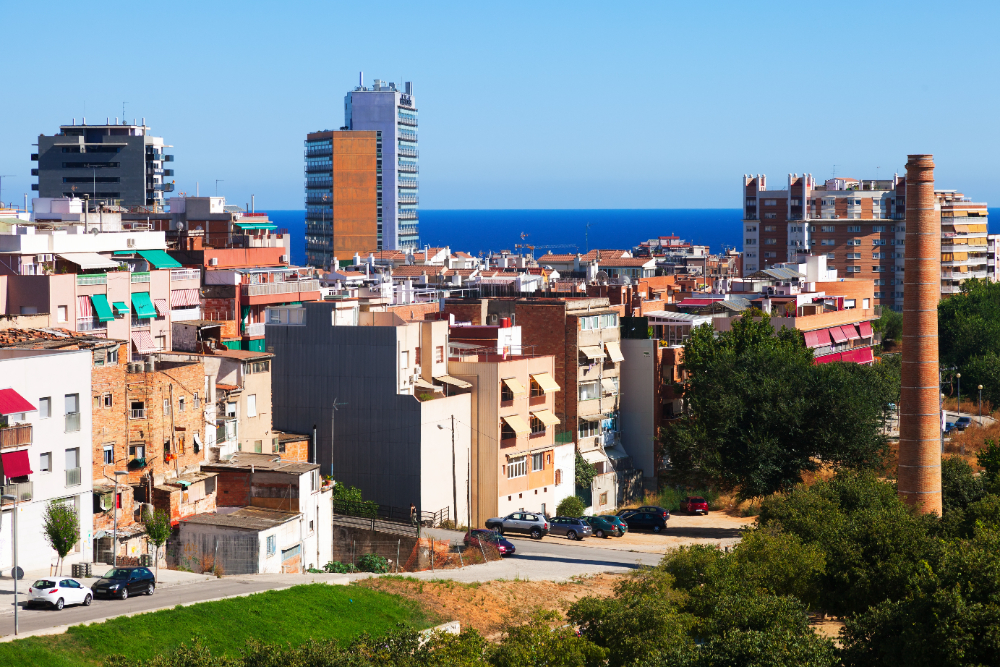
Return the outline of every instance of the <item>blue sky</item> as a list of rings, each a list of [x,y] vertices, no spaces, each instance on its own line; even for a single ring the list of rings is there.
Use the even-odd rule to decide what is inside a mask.
[[[811,172],[821,179],[836,173],[867,178],[902,171],[907,152],[935,153],[939,187],[958,188],[977,200],[1000,201],[997,107],[998,91],[996,35],[1000,2],[883,2],[857,9],[842,4],[790,2],[510,3],[422,3],[412,2],[157,2],[94,7],[89,17],[80,2],[4,3],[5,46],[0,75],[5,101],[0,128],[0,171],[5,201],[30,195],[32,142],[75,117],[102,122],[109,116],[142,117],[174,147],[177,191],[212,193],[216,184],[232,203],[245,203],[253,192],[261,209],[302,209],[302,142],[307,131],[341,126],[344,94],[359,77],[413,81],[420,114],[421,208],[738,208],[742,173],[768,173],[775,188],[789,172]]]

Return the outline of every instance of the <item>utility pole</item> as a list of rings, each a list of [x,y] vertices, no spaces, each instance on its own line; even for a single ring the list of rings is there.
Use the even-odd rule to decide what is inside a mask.
[[[224,179],[216,179],[215,182],[216,187],[215,189],[216,191],[215,192],[216,198],[218,195],[218,183],[220,182],[224,182]]]
[[[334,440],[335,415],[339,407],[347,405],[347,402],[340,403],[337,397],[335,398],[331,405],[331,451],[333,450]],[[314,459],[311,463],[318,463],[318,438],[317,441],[316,451],[314,453]]]
[[[15,484],[15,493],[12,495],[3,494],[2,501],[13,501],[12,522],[12,541],[13,563],[12,577],[14,581],[14,636],[18,634],[19,627],[18,610],[18,597],[17,582],[19,578],[17,543],[17,517],[18,507],[17,503],[19,491]]]
[[[458,517],[457,496],[457,483],[456,460],[455,440],[454,419],[453,413],[451,416],[451,433],[452,455],[453,481],[453,493],[454,513],[456,528],[457,526]]]

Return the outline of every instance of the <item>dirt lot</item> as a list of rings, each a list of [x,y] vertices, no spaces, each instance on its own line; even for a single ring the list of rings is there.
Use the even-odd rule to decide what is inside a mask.
[[[467,584],[450,581],[425,581],[396,577],[383,577],[358,580],[357,585],[400,595],[417,601],[444,620],[459,620],[463,627],[473,627],[489,638],[496,637],[503,625],[526,620],[533,610],[539,608],[557,611],[563,614],[574,601],[586,596],[611,596],[614,585],[622,575],[603,575],[580,577],[565,583],[543,581],[493,581],[476,584]]]
[[[652,553],[662,553],[671,548],[691,544],[715,544],[721,547],[730,546],[738,542],[741,528],[754,524],[754,518],[735,517],[723,512],[711,512],[705,516],[691,516],[677,513],[670,516],[665,533],[657,534],[646,531],[632,531],[619,538],[608,538],[602,539],[591,537],[576,543],[582,545],[592,547]],[[541,541],[560,543],[566,542],[566,538],[561,536],[547,536]]]

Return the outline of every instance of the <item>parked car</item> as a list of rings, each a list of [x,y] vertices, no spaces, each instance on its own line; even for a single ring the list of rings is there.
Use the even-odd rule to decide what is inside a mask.
[[[663,519],[665,521],[669,520],[669,511],[664,508],[657,506],[642,506],[637,509],[638,512],[647,512],[659,514]]]
[[[593,531],[590,525],[580,518],[559,516],[551,518],[551,535],[564,535],[570,540],[578,540],[592,535]]]
[[[636,513],[639,510],[632,508],[634,509],[625,509],[619,510],[616,514],[619,518],[623,520],[628,515]]]
[[[961,416],[955,421],[955,426],[959,431],[963,431],[967,428],[972,425],[972,421],[971,417]]]
[[[661,513],[657,512],[638,511],[622,517],[627,524],[630,530],[650,530],[656,534],[665,530],[667,526],[666,520]]]
[[[585,516],[579,518],[588,524],[593,530],[594,537],[605,538],[611,536],[620,536],[620,533],[614,524],[600,516]]]
[[[613,515],[601,515],[601,518],[605,519],[614,524],[617,528],[620,534],[623,535],[627,532],[628,528],[627,524],[619,516]]]
[[[690,514],[707,514],[709,511],[708,503],[704,498],[700,497],[688,496],[683,499],[680,504],[680,511]]]
[[[949,433],[954,430],[956,426],[955,422],[946,422],[944,433]]]
[[[91,605],[94,595],[91,589],[75,579],[71,578],[48,578],[35,581],[28,589],[29,598],[26,606],[49,605],[57,610],[63,609],[65,605],[74,604],[80,604],[87,606]]]
[[[516,548],[512,543],[505,539],[493,530],[476,529],[467,532],[464,538],[464,544],[468,547],[478,548],[482,545],[484,546],[488,545],[497,549],[502,556],[508,556],[512,555],[516,552]]]
[[[485,523],[485,527],[496,531],[501,534],[514,533],[528,534],[535,539],[540,539],[549,532],[550,528],[547,518],[541,513],[516,512],[504,517],[489,518]]]
[[[94,597],[117,597],[125,601],[130,595],[144,594],[153,595],[155,588],[155,578],[152,572],[146,567],[119,567],[108,571],[105,575],[94,584],[93,589]]]

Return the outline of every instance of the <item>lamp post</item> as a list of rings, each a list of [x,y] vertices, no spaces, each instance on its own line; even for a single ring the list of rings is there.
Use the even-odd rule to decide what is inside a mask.
[[[961,393],[960,386],[961,372],[956,373],[957,385],[957,417],[961,418]]]
[[[979,412],[979,422],[980,428],[982,425],[982,393],[983,385],[979,384],[978,387],[979,396],[978,394]]]
[[[19,576],[17,545],[17,496],[15,491],[14,495],[3,494],[0,498],[4,501],[13,501],[12,524],[12,544],[13,564],[12,577],[14,581],[14,631],[15,637],[18,633],[19,626],[18,613],[18,595],[17,584]]]
[[[941,422],[940,426],[941,430],[941,453],[944,454],[944,444],[946,424],[946,413],[944,410],[943,406],[945,395],[942,391],[940,394],[940,410]]]
[[[112,546],[113,552],[113,567],[117,567],[117,551],[118,547],[117,542],[117,529],[119,505],[118,504],[118,497],[119,477],[123,475],[128,475],[128,471],[114,471],[115,479],[115,487],[114,496],[112,501],[113,507],[114,523],[113,542]]]

